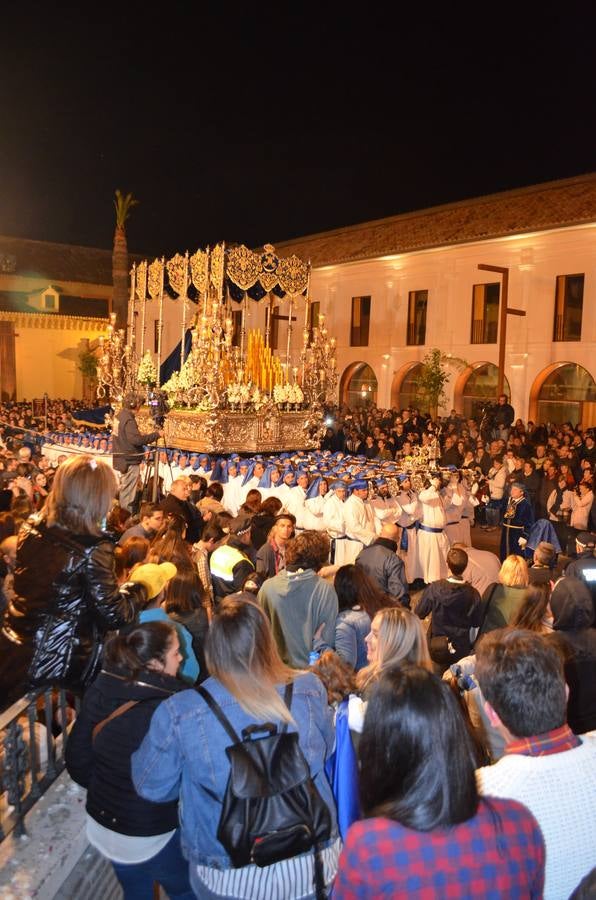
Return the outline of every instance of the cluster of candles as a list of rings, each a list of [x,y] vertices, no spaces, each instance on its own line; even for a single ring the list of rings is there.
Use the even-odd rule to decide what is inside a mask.
[[[282,364],[278,356],[273,355],[271,347],[265,345],[263,333],[256,329],[248,331],[247,340],[247,349],[244,367],[238,370],[238,379],[242,384],[251,382],[262,391],[271,394],[275,385],[285,383],[287,379],[286,366]],[[294,380],[296,380],[297,369],[294,369]]]

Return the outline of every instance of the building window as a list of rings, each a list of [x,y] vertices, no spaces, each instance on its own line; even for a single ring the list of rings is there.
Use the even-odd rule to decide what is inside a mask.
[[[473,285],[472,321],[471,330],[471,344],[482,344],[497,343],[499,314],[500,284],[496,283]]]
[[[55,311],[57,307],[56,298],[53,294],[47,294],[44,298],[45,309],[49,311]]]
[[[320,305],[320,301],[314,301],[310,303],[309,312],[309,342],[312,342],[314,334],[314,329],[319,327],[319,323]]]
[[[364,346],[368,346],[369,338],[369,330],[371,299],[370,295],[361,297],[352,297],[352,304],[351,329],[351,336],[350,345],[359,347]]]
[[[582,312],[583,306],[584,274],[569,275],[557,276],[556,286],[554,326],[553,341],[581,341]]]
[[[233,310],[231,314],[232,320],[232,346],[236,347],[240,347],[241,339],[242,315],[242,310]]]
[[[418,291],[410,291],[408,299],[408,319],[406,344],[419,346],[426,344],[426,320],[428,293],[427,289]]]
[[[157,318],[154,322],[154,353],[158,354],[159,346],[159,321]]]

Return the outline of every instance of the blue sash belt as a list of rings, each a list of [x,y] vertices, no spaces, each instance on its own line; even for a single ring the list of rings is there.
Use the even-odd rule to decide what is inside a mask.
[[[436,528],[429,526],[421,524],[419,526],[419,530],[426,531],[424,532],[439,534],[443,533],[443,528]]]
[[[400,542],[400,549],[407,552],[409,544],[408,537],[408,530],[418,527],[419,523],[417,521],[407,526],[402,526],[402,530]]]

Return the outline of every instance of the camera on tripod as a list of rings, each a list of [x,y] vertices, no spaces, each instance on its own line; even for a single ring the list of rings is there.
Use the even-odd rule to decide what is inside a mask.
[[[153,421],[159,428],[163,427],[166,416],[169,411],[167,400],[167,395],[162,390],[151,390],[148,395],[148,404],[150,415]]]

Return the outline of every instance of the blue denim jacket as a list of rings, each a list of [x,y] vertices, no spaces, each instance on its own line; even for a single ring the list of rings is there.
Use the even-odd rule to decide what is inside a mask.
[[[340,611],[336,620],[335,629],[335,649],[339,656],[351,665],[358,671],[368,664],[367,651],[365,640],[371,629],[371,621],[369,615],[362,609],[349,609]]]
[[[329,649],[334,649],[338,656],[357,672],[368,664],[367,651],[365,640],[371,629],[371,619],[363,609],[347,609],[339,612],[335,622],[335,647],[330,647],[322,637],[313,641],[313,649],[321,653]]]
[[[150,728],[141,745],[132,758],[132,777],[137,792],[145,799],[157,802],[179,798],[183,851],[192,863],[223,869],[231,867],[231,861],[216,837],[230,767],[225,750],[230,744],[230,738],[199,694],[195,690],[181,691],[162,703],[153,716]],[[333,710],[328,706],[326,691],[317,677],[309,672],[297,676],[294,683],[291,711],[297,727],[290,725],[288,731],[298,730],[301,748],[308,763],[317,788],[332,812],[334,824],[333,835],[337,835],[335,804],[323,764],[334,748]],[[211,677],[203,685],[214,697],[238,733],[254,721],[220,682]],[[284,687],[278,686],[281,695]]]

